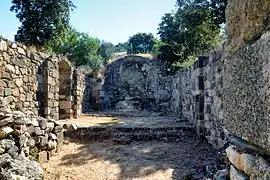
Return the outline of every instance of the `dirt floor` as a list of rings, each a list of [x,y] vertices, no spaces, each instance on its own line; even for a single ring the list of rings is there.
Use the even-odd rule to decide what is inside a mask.
[[[208,174],[215,171],[219,168],[219,161],[216,157],[215,151],[212,151],[208,144],[200,142],[198,139],[189,138],[178,142],[165,142],[157,141],[141,142],[135,141],[128,145],[121,145],[111,141],[85,143],[79,142],[66,141],[61,152],[51,158],[49,162],[43,165],[45,173],[45,180],[127,180],[131,179],[138,180],[161,180],[184,179],[201,179]]]
[[[169,142],[167,140],[153,141],[133,141],[129,144],[123,145],[112,140],[108,140],[101,142],[84,142],[73,139],[66,140],[60,152],[51,158],[49,162],[43,165],[45,173],[45,180],[137,180],[170,180],[204,179],[205,176],[210,176],[220,168],[221,162],[217,157],[216,151],[208,144],[198,139],[194,133],[194,136],[189,136]],[[65,121],[62,123],[75,123],[77,127],[82,126],[109,126],[114,125],[124,127],[129,126],[143,127],[141,126],[154,127],[185,126],[187,122],[171,116],[164,116],[159,113],[140,112],[131,114],[127,113],[121,114],[118,113],[82,115],[79,119]]]

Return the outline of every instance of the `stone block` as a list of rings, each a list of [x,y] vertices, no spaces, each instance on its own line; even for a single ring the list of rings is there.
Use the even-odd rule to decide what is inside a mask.
[[[31,147],[35,147],[36,143],[34,139],[32,138],[31,137],[28,141],[28,146]]]
[[[226,150],[227,156],[229,160],[234,166],[235,167],[241,171],[246,173],[246,174],[250,176],[254,171],[256,165],[256,161],[257,157],[246,153],[241,153],[238,151],[237,151],[236,147],[233,146],[229,146]]]
[[[13,98],[12,96],[7,96],[9,97],[4,97],[2,101],[1,100],[0,105],[5,106],[6,106],[12,102]]]
[[[38,136],[43,134],[41,129],[39,128],[41,127],[35,127],[35,134]]]
[[[50,159],[50,158],[54,156],[56,153],[56,149],[52,149],[48,151],[47,150],[49,161]]]
[[[0,127],[2,127],[8,124],[13,122],[15,120],[11,117],[7,117],[1,120],[0,121]]]
[[[58,142],[56,152],[61,152],[63,148],[63,142]]]
[[[57,140],[57,136],[55,134],[51,133],[49,133],[49,139],[52,140]]]
[[[2,40],[0,40],[0,51],[7,51],[7,45],[6,41]]]
[[[48,85],[49,84],[53,84],[53,78],[49,76],[47,80]]]
[[[16,88],[12,90],[12,95],[16,97],[17,97],[21,94],[20,93],[18,88]]]
[[[15,84],[18,86],[16,87],[21,87],[23,84],[23,80],[20,78],[16,79],[15,80]]]
[[[71,108],[71,102],[69,101],[59,101],[59,105],[60,109],[70,110]]]
[[[0,87],[7,87],[7,83],[4,81],[0,79]]]
[[[5,88],[4,92],[4,96],[10,96],[11,94],[11,88]]]
[[[54,149],[58,148],[57,147],[57,142],[54,140],[49,140],[48,143],[48,148],[49,150]]]
[[[239,171],[232,165],[230,167],[230,180],[249,180],[249,178],[244,174]]]
[[[0,130],[0,139],[6,138],[5,137],[13,132],[13,129],[11,127],[5,126],[3,127],[1,127]]]
[[[7,72],[14,73],[15,73],[15,67],[9,64],[8,63],[5,67]]]
[[[62,130],[61,132],[59,132],[56,134],[57,138],[58,143],[59,142],[62,142],[64,139],[64,134]]]
[[[39,125],[39,126],[41,130],[45,130],[47,127],[47,121],[45,119],[41,119],[38,121]]]
[[[17,45],[14,41],[11,45],[11,48],[16,49],[17,47]]]
[[[51,108],[49,107],[45,107],[45,114],[48,115],[51,113]]]
[[[37,137],[39,138],[39,144],[41,148],[43,148],[48,145],[48,137],[46,136],[41,136]]]
[[[48,132],[52,132],[54,128],[54,122],[48,122],[47,124],[47,128]]]
[[[60,125],[56,126],[55,125],[54,132],[56,133],[61,132],[63,129],[64,128]]]
[[[26,55],[26,53],[24,49],[20,47],[17,48],[18,52],[19,53],[23,55]]]
[[[38,153],[38,162],[42,164],[47,162],[48,160],[48,156],[46,151],[42,151]]]

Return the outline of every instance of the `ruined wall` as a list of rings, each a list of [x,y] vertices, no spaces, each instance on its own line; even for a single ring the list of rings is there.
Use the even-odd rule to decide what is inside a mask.
[[[107,104],[108,108],[113,108],[132,111],[133,109],[142,110],[164,110],[169,108],[171,92],[172,88],[171,89],[172,78],[164,77],[163,79],[162,72],[162,66],[160,61],[154,59],[150,59],[138,56],[129,56],[111,63],[107,68],[105,76],[105,81],[103,86],[103,90],[105,94],[104,98]]]
[[[0,79],[0,101],[2,107],[9,107],[12,109],[24,110],[29,109],[33,109],[34,113],[38,115],[38,107],[44,105],[44,83],[42,83],[44,80],[44,75],[43,70],[42,63],[48,56],[42,53],[38,53],[26,51],[26,47],[18,44],[7,41],[0,39],[0,59],[2,64],[2,71]]]
[[[245,45],[247,43],[253,42],[259,38],[265,32],[270,29],[270,0],[229,0],[226,12],[227,30],[228,44],[228,48],[230,52],[234,52]]]
[[[212,53],[208,56],[200,56],[195,62],[192,66],[188,67],[177,72],[173,78],[174,82],[172,88],[172,100],[171,107],[174,113],[181,117],[184,117],[195,125],[197,130],[198,135],[205,136],[210,143],[214,146],[218,148],[223,146],[224,140],[224,133],[223,124],[224,120],[223,115],[223,95],[222,91],[223,85],[223,61],[222,57],[223,47],[215,52]]]
[[[230,57],[226,58],[225,65],[226,63],[224,82],[224,90],[225,120],[226,118],[225,124],[226,128],[238,136],[256,145],[263,147],[269,151],[270,149],[269,123],[270,121],[269,116],[270,110],[269,112],[270,102],[269,96],[270,80],[269,82],[270,74],[269,68],[270,52],[270,33],[268,32],[263,35],[258,41],[251,45],[247,46]]]
[[[69,118],[73,116],[76,117],[81,113],[81,106],[72,106],[72,102],[76,99],[76,105],[82,101],[82,94],[77,85],[82,87],[83,91],[83,86],[81,82],[76,82],[76,86],[71,87],[71,83],[73,78],[72,73],[72,68],[70,62],[65,57],[48,55],[48,54],[28,50],[27,47],[21,44],[9,41],[4,39],[0,39],[0,108],[3,109],[19,110],[24,111],[29,110],[33,111],[35,115],[39,115],[43,117],[49,117],[55,119],[59,119],[59,108],[65,114],[60,118]],[[72,94],[73,89],[79,93]],[[69,72],[66,72],[65,67],[69,70]],[[69,63],[66,67],[65,63]],[[76,111],[76,114],[72,113]],[[64,67],[62,67],[63,62]]]

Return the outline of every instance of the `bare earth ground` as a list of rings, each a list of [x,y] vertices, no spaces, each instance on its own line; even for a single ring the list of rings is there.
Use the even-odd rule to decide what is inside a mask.
[[[195,137],[187,137],[183,139],[179,139],[173,142],[157,141],[133,141],[127,145],[122,145],[112,141],[108,140],[101,142],[84,142],[74,139],[66,140],[61,151],[50,159],[48,163],[43,164],[45,175],[45,180],[127,180],[131,179],[138,180],[159,180],[186,179],[190,175],[195,179],[202,179],[205,175],[217,170],[220,163],[217,158],[216,153],[209,144],[200,141]],[[148,114],[147,116],[143,116],[130,117],[124,116],[118,117],[99,116],[85,115],[75,122],[77,125],[88,126],[102,125],[103,123],[107,125],[109,124],[132,125],[140,126],[145,125],[152,126],[157,124],[166,126],[163,118],[167,119],[167,125],[172,125],[176,123],[175,118],[157,116]]]
[[[49,163],[43,164],[45,172],[45,180],[120,180],[124,179],[151,180],[160,180],[183,179],[183,177],[189,174],[193,175],[193,179],[202,179],[204,174],[208,168],[213,168],[217,164],[217,160],[213,151],[209,150],[209,145],[200,142],[194,139],[189,139],[177,142],[160,142],[156,141],[146,142],[133,142],[128,145],[120,145],[110,141],[103,142],[81,143],[73,142],[69,141],[63,146],[63,150],[55,156],[50,159]]]

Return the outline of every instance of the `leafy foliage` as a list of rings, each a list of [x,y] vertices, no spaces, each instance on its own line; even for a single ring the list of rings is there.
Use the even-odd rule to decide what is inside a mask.
[[[58,36],[61,36],[68,26],[69,26],[70,12],[75,7],[71,0],[12,0],[12,5],[10,10],[16,13],[16,16],[22,24],[21,25],[15,36],[15,40],[29,45],[43,46],[49,41],[53,39]]]
[[[99,40],[96,39],[89,36],[88,34],[79,32],[74,29],[69,29],[67,33],[63,36],[59,38],[53,40],[48,43],[47,42],[46,48],[51,51],[57,54],[62,54],[68,57],[72,63],[76,66],[85,65],[89,65],[94,71],[98,71],[103,62],[103,61],[102,57],[98,54],[98,50],[100,49],[100,45],[98,44]]]
[[[177,0],[178,10],[174,13],[168,13],[164,15],[158,29],[158,34],[160,35],[160,39],[165,43],[159,48],[160,53],[159,58],[167,60],[170,64],[178,66],[185,62],[185,61],[190,63],[193,58],[199,54],[204,53],[215,47],[221,40],[220,25],[225,22],[225,8],[228,0],[213,0],[209,1],[201,0]]]
[[[154,42],[154,38],[153,34],[149,33],[150,34],[144,33],[138,33],[129,38],[128,43],[128,54],[146,53],[148,53],[152,51],[153,50]]]
[[[114,52],[117,53],[122,52],[126,52],[128,48],[128,43],[126,42],[124,43],[118,43],[114,48]]]
[[[98,52],[105,61],[107,61],[111,56],[114,52],[114,45],[112,43],[106,42],[102,42],[100,47],[98,51]]]

